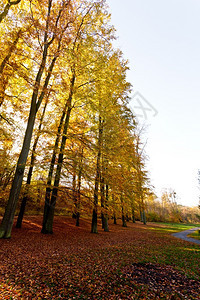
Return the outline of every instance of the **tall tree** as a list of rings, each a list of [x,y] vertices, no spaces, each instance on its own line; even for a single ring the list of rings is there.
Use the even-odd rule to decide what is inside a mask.
[[[30,147],[31,140],[36,117],[38,111],[42,102],[48,86],[52,73],[55,64],[58,57],[59,57],[62,39],[65,32],[69,25],[69,14],[68,7],[71,1],[63,1],[61,7],[57,7],[57,11],[54,7],[52,10],[52,0],[48,0],[46,20],[45,21],[45,27],[43,31],[43,41],[41,41],[43,45],[41,54],[42,56],[41,60],[34,83],[30,109],[27,126],[21,151],[17,164],[14,178],[11,189],[9,198],[4,215],[2,222],[0,226],[0,238],[10,238],[16,207],[18,200],[21,188],[25,167]],[[46,76],[43,82],[42,77],[45,72],[45,68],[47,68]],[[55,44],[55,49],[52,54],[52,52],[54,44]],[[66,17],[66,20],[63,24],[63,18]]]
[[[53,224],[54,214],[57,197],[59,184],[61,176],[62,165],[63,163],[64,153],[67,137],[67,133],[69,125],[70,116],[72,108],[72,100],[74,88],[75,80],[75,75],[74,70],[73,68],[72,73],[71,84],[70,91],[67,103],[67,113],[66,113],[64,125],[62,138],[61,143],[59,150],[58,162],[57,165],[55,177],[54,184],[52,191],[51,198],[49,202],[45,202],[43,221],[42,233],[53,233]]]
[[[58,189],[61,178],[61,173],[62,169],[69,124],[72,108],[74,107],[73,98],[76,103],[76,97],[75,93],[82,87],[91,83],[90,75],[93,67],[90,60],[91,58],[91,51],[93,54],[95,48],[100,47],[103,39],[98,40],[97,36],[101,35],[110,39],[110,29],[106,28],[107,25],[105,22],[105,29],[102,21],[104,18],[106,22],[106,16],[104,13],[104,1],[89,1],[84,4],[86,5],[77,19],[76,26],[77,24],[77,30],[74,35],[71,52],[71,66],[68,61],[68,66],[71,70],[71,74],[69,94],[67,102],[67,110],[63,127],[62,138],[58,152],[58,158],[53,185],[49,199],[45,203],[43,222],[42,233],[53,233],[53,223],[56,201],[57,201]],[[87,81],[80,82],[83,76],[83,72],[86,75]],[[87,60],[83,61],[83,56]],[[93,21],[96,20],[97,24]]]

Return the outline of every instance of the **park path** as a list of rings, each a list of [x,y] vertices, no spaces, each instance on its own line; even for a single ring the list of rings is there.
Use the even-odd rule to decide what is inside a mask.
[[[194,228],[184,231],[172,234],[174,237],[179,238],[186,241],[195,243],[200,245],[200,240],[197,240],[193,238],[188,237],[186,237],[190,234],[195,231],[200,230],[200,227],[196,227],[198,228]]]

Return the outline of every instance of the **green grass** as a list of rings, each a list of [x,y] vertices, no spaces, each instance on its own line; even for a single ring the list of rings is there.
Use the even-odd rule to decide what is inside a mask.
[[[200,240],[200,231],[198,230],[194,232],[188,235],[188,236],[198,240]]]
[[[152,226],[148,228],[151,231],[158,232],[156,233],[160,236],[160,240],[164,242],[159,245],[149,245],[149,253],[148,260],[152,262],[157,262],[164,265],[170,265],[176,267],[180,271],[184,273],[189,277],[193,279],[199,279],[199,266],[196,261],[199,261],[200,254],[200,250],[198,245],[188,244],[188,246],[184,246],[179,243],[180,240],[178,239],[173,243],[171,242],[167,243],[167,236],[173,234],[173,233],[190,229],[197,227],[200,227],[200,224],[166,223],[152,223]],[[190,236],[197,239],[200,239],[200,235],[198,231],[194,231]]]
[[[183,231],[197,227],[200,227],[200,224],[196,224],[180,223],[155,223],[160,226],[158,227],[154,227],[154,226],[150,229],[157,231],[169,233],[173,233],[181,231]]]

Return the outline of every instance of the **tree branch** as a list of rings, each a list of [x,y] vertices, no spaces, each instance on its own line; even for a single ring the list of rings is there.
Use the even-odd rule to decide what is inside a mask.
[[[12,2],[9,0],[5,7],[3,11],[0,15],[0,22],[2,22],[2,21],[7,15],[9,10],[12,5],[18,5],[16,4],[20,3],[21,0],[17,0]]]

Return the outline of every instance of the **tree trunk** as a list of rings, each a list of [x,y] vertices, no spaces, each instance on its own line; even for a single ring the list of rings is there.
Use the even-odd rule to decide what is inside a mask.
[[[75,74],[73,74],[71,81],[71,85],[70,92],[68,100],[68,105],[67,113],[65,118],[65,122],[64,126],[62,139],[60,148],[59,153],[58,162],[55,177],[54,186],[53,188],[50,202],[45,201],[45,205],[43,218],[43,222],[42,233],[49,234],[53,233],[53,223],[55,207],[56,203],[59,184],[60,180],[63,161],[65,145],[66,145],[68,127],[69,125],[69,121],[72,108],[71,103],[72,105],[73,87],[74,89],[75,79]]]
[[[38,130],[33,146],[31,158],[31,161],[27,178],[25,193],[23,197],[16,225],[16,228],[21,228],[24,214],[26,206],[27,200],[30,198],[28,197],[29,191],[29,187],[30,187],[33,170],[34,165],[36,157],[36,150],[38,142],[41,132],[41,130],[46,109],[48,102],[48,97],[47,97],[43,110],[42,115],[40,119],[40,123],[38,129]]]
[[[123,195],[121,195],[121,199],[122,211],[122,225],[123,227],[127,227],[125,214],[124,213],[123,199]]]
[[[123,207],[122,208],[122,225],[123,227],[127,227],[126,219],[124,214]]]
[[[108,204],[109,191],[109,187],[107,183],[106,186],[106,199],[105,203],[106,213],[104,215],[104,230],[105,232],[109,232],[108,219],[108,212],[107,214]]]
[[[73,167],[73,171],[72,186],[72,196],[74,205],[73,214],[73,218],[76,219],[77,209],[77,198],[76,183],[76,164],[75,160],[76,158],[74,157]]]
[[[147,222],[146,221],[146,216],[145,211],[144,209],[142,215],[143,213],[143,223],[145,226]]]
[[[58,163],[56,171],[55,179],[50,202],[47,206],[46,214],[44,216],[43,220],[43,224],[42,233],[48,234],[49,233],[53,233],[53,224],[54,214],[57,197],[58,189],[60,180],[62,165],[63,162],[64,150],[66,142],[67,136],[66,136],[69,123],[69,121],[71,110],[71,105],[68,109],[65,122],[62,140],[60,148],[59,158],[58,159]],[[47,204],[45,201],[45,205]]]
[[[28,195],[28,191],[26,191],[23,197],[20,208],[20,211],[17,219],[16,228],[19,228],[19,230],[22,226],[23,217],[25,212],[26,204],[29,199],[27,198],[29,198]]]
[[[8,81],[8,77],[3,75],[4,74],[0,74],[0,108],[3,103],[5,98],[5,92],[7,87]]]
[[[4,185],[2,186],[2,190],[5,190],[9,183],[11,182],[12,176],[14,174],[15,168],[13,168],[8,172],[7,172],[4,182],[3,181],[2,182],[3,178],[1,178],[1,184],[0,185]]]
[[[83,148],[82,150],[79,166],[78,180],[78,184],[77,199],[76,215],[76,226],[79,226],[80,215],[80,211],[81,195],[81,184],[82,170],[82,166],[83,152]]]
[[[132,210],[132,219],[133,223],[136,223],[135,216],[135,211],[133,207]]]
[[[99,156],[100,156],[98,152],[97,163],[97,172],[95,181],[94,198],[94,205],[92,218],[92,222],[91,233],[98,233],[97,224],[97,217],[98,201],[98,197],[99,181],[99,166],[100,160]]]
[[[117,225],[117,221],[115,213],[113,219],[114,217],[114,225]]]
[[[114,207],[114,209],[113,214],[114,225],[117,225],[116,210]],[[115,197],[113,193],[112,194],[112,198],[113,208],[115,205]]]
[[[55,141],[54,148],[50,165],[49,170],[47,181],[47,185],[46,189],[45,200],[44,211],[43,220],[46,220],[49,208],[51,196],[51,190],[52,192],[51,186],[53,177],[53,173],[56,160],[57,150],[58,152],[58,147],[60,139],[62,129],[64,122],[64,121],[66,114],[67,106],[68,102],[67,100],[61,117],[57,132],[56,140]]]
[[[18,161],[16,169],[15,174],[10,193],[9,198],[4,215],[2,222],[0,226],[0,238],[10,238],[14,219],[15,212],[20,192],[23,179],[24,172],[28,154],[30,146],[32,134],[36,116],[37,111],[36,106],[36,102],[32,101],[27,127],[21,152]]]
[[[144,221],[143,216],[142,210],[140,210],[140,221],[143,222]]]
[[[104,214],[105,213],[101,212],[101,217],[102,225],[102,229],[106,228],[105,227],[105,219]]]
[[[102,229],[106,228],[105,227],[105,218],[104,214],[105,198],[105,185],[104,181],[103,172],[102,172],[100,180],[100,184],[101,200],[101,209],[102,207],[101,215],[102,225]],[[103,170],[103,167],[102,168]]]
[[[102,137],[103,131],[102,124],[102,120],[100,115],[99,117],[99,129],[98,146],[97,162],[96,169],[95,187],[94,190],[94,200],[93,204],[94,206],[93,210],[92,223],[91,233],[98,233],[97,226],[97,219],[98,201],[98,196],[100,177],[100,165],[101,153]]]
[[[97,222],[97,209],[94,208],[93,210],[92,221],[92,226],[91,233],[98,233]]]
[[[76,217],[76,226],[79,227],[80,223],[80,212],[77,212]]]

